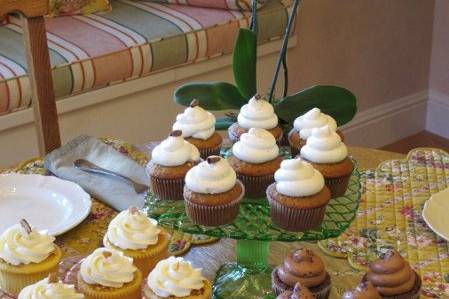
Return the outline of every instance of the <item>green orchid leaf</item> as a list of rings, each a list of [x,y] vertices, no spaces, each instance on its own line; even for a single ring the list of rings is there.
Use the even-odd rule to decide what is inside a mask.
[[[227,130],[231,125],[237,121],[236,118],[232,117],[227,117],[227,116],[225,117],[219,117],[217,118],[215,126],[216,130]]]
[[[257,37],[255,33],[247,29],[240,29],[233,53],[233,68],[234,78],[242,96],[249,99],[256,94],[257,90],[256,72],[257,70],[256,66],[257,60]]]
[[[240,93],[237,87],[229,83],[223,82],[200,82],[196,83],[189,83],[182,86],[177,89],[174,94],[174,101],[179,104],[186,106],[188,106],[193,99],[197,99],[202,107],[207,110],[215,111],[233,109],[238,109],[248,101],[240,94]]]
[[[283,99],[275,103],[274,105],[276,113],[280,118],[291,124],[292,124],[295,118],[303,114],[314,107],[321,109],[323,113],[325,113],[333,117],[337,121],[338,127],[352,120],[357,111],[357,101],[355,96],[348,90],[341,87],[333,86],[328,86],[316,85],[318,86],[313,86]]]

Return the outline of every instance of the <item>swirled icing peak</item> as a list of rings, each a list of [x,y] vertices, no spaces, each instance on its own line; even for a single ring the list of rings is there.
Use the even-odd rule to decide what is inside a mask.
[[[236,183],[236,173],[226,160],[218,156],[209,156],[207,160],[200,163],[196,166],[190,169],[187,173],[185,179],[186,186],[191,190],[198,193],[209,194],[214,194],[226,192],[232,189]]]
[[[294,126],[295,130],[299,132],[301,138],[305,140],[310,137],[311,133],[312,133],[312,129],[317,128],[324,127],[322,126],[328,125],[331,130],[336,131],[337,127],[337,123],[332,117],[321,112],[320,108],[313,108],[303,115],[296,118],[294,122]]]
[[[399,253],[393,250],[390,250],[381,255],[380,259],[370,264],[367,274],[367,280],[371,282],[377,289],[382,296],[394,296],[406,293],[413,289],[414,285],[415,285],[416,275],[410,266],[408,262],[405,261]]]
[[[169,137],[163,141],[153,149],[152,154],[152,161],[157,164],[164,166],[179,166],[184,164],[188,162],[196,162],[200,160],[200,154],[198,150],[195,146],[184,140],[182,136],[182,132],[180,130],[176,130],[171,133]]]
[[[366,282],[362,282],[353,290],[348,291],[344,293],[342,299],[381,299],[381,297],[379,293],[375,287],[368,281],[364,281]]]
[[[144,249],[151,245],[157,244],[159,235],[161,231],[157,225],[157,221],[148,217],[144,212],[140,211],[137,208],[133,207],[129,209],[121,212],[110,222],[106,235],[108,240],[114,245],[124,250],[128,249],[135,250]]]
[[[121,251],[103,248],[98,248],[82,262],[80,270],[81,276],[85,283],[92,285],[100,285],[105,287],[120,288],[126,283],[131,282],[134,278],[134,273],[138,270],[133,264],[133,259],[129,257],[124,256]]]
[[[148,276],[147,286],[158,296],[163,298],[172,296],[181,297],[186,297],[190,295],[193,290],[199,290],[203,288],[205,279],[202,275],[201,269],[194,269],[190,262],[185,261],[182,257],[170,257],[170,258],[160,261]]]
[[[193,138],[205,140],[209,138],[214,134],[215,130],[215,124],[216,120],[214,115],[200,107],[198,100],[193,100],[189,107],[185,109],[185,111],[181,114],[177,114],[176,121],[173,126],[173,130],[181,130],[184,137],[193,137]]]
[[[292,287],[297,283],[300,282],[303,286],[308,288],[318,286],[325,281],[327,274],[325,270],[324,264],[320,257],[316,255],[312,250],[301,248],[288,254],[283,264],[277,268],[277,275],[282,282]]]
[[[265,100],[259,95],[255,95],[248,103],[242,106],[237,118],[239,126],[240,126],[246,129],[254,128],[271,129],[275,128],[278,124],[278,118],[274,111],[273,106],[269,102]]]
[[[22,264],[39,263],[48,258],[51,253],[55,251],[55,246],[54,244],[55,238],[48,235],[46,231],[39,232],[34,229],[23,219],[20,224],[17,224],[7,229],[0,237],[0,258],[12,265],[16,266]]]
[[[36,283],[28,286],[23,289],[18,296],[18,299],[80,299],[84,298],[84,295],[77,293],[74,286],[62,283],[58,281],[50,281],[50,278],[46,278]]]
[[[283,195],[294,197],[301,197],[313,195],[319,193],[325,185],[323,175],[309,163],[299,158],[294,159],[290,159],[282,161],[280,169],[275,172],[276,190]]]
[[[234,156],[243,161],[250,163],[261,163],[273,160],[279,155],[279,148],[274,137],[271,133],[264,129],[256,128],[252,128],[246,133],[242,134],[239,141],[233,145],[232,151]]]
[[[316,163],[337,163],[343,161],[348,155],[348,150],[345,144],[341,141],[341,137],[334,131],[327,125],[320,128],[316,128],[312,129],[312,134],[307,140],[306,145],[301,148],[301,156],[310,161]]]

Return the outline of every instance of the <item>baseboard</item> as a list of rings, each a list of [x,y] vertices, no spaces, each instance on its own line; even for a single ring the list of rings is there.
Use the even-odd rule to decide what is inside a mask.
[[[412,135],[425,129],[426,125],[426,108],[428,97],[428,90],[406,96],[378,106],[361,111],[356,116],[351,122],[341,128],[349,145],[353,145],[377,148],[387,145],[408,136]]]
[[[449,95],[442,93],[437,91],[431,90],[429,94],[429,99],[427,112],[426,129],[427,130],[433,133],[449,139]]]

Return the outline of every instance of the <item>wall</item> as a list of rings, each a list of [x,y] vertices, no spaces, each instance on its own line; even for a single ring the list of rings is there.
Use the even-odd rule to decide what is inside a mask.
[[[449,138],[449,1],[445,0],[437,0],[435,6],[435,11],[433,35],[432,52],[429,86],[430,92],[427,121],[427,129],[432,132],[440,135]]]

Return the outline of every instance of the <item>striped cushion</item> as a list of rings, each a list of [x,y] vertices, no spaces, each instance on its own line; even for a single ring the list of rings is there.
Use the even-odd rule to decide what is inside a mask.
[[[212,9],[126,0],[112,0],[112,12],[106,14],[83,16],[70,16],[47,19],[47,27],[51,60],[53,67],[55,90],[58,98],[63,97],[126,80],[142,77],[153,72],[203,60],[219,55],[231,53],[239,27],[248,27],[249,15],[236,11]],[[0,27],[0,114],[28,107],[31,101],[29,81],[26,75],[26,63],[19,19],[11,18],[10,24]],[[265,42],[282,35],[287,19],[287,8],[278,0],[270,0],[259,12],[259,42]]]
[[[109,1],[110,0],[49,0],[50,12],[50,16],[72,15],[77,14],[90,14],[98,12],[103,12],[110,11],[111,7]]]
[[[202,7],[211,8],[225,9],[240,10],[247,10],[247,11],[251,10],[253,0],[142,0],[145,1],[175,4],[181,4],[185,5]],[[258,7],[260,8],[263,4],[264,0],[258,0]]]
[[[0,16],[0,25],[4,25],[8,23],[8,15],[3,15],[5,16]]]

